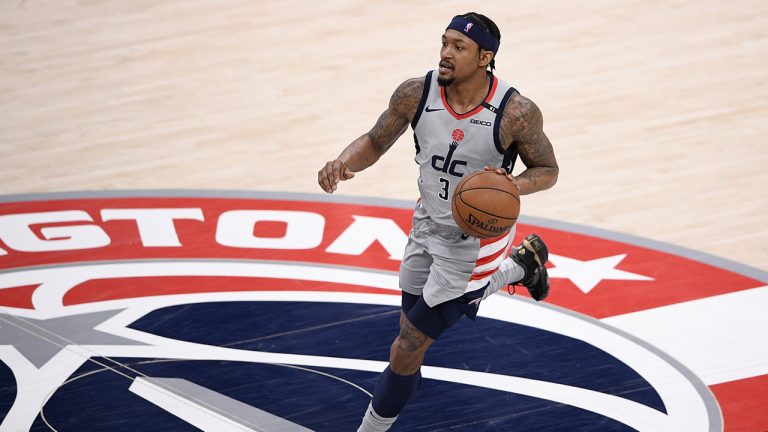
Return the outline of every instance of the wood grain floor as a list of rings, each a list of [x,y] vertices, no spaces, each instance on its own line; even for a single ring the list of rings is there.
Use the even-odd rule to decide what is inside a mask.
[[[315,171],[349,142],[372,126],[398,82],[436,67],[440,36],[451,16],[475,8],[493,18],[501,28],[502,42],[497,61],[498,74],[540,105],[561,166],[561,179],[553,190],[527,197],[523,203],[523,213],[627,233],[692,248],[768,271],[768,2],[753,0],[648,1],[622,0],[483,2],[481,7],[460,2],[299,1],[200,0],[192,1],[0,0],[0,193],[152,188],[236,189],[320,193]],[[409,131],[378,164],[341,187],[338,193],[408,199],[417,197],[412,140]]]

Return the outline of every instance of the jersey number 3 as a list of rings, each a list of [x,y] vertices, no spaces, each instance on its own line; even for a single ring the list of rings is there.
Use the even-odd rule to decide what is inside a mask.
[[[442,185],[442,187],[438,196],[442,199],[447,201],[449,192],[450,183],[448,179],[440,177],[439,180]]]

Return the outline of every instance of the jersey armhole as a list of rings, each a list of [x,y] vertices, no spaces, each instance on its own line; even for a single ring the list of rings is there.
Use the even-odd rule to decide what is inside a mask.
[[[412,129],[415,130],[419,119],[424,109],[429,93],[431,83],[432,79],[432,75],[434,71],[430,71],[426,74],[424,86],[421,98],[415,114],[411,123]]]
[[[501,154],[505,154],[505,151],[503,147],[501,142],[500,129],[502,117],[509,99],[517,90],[511,86],[505,93],[499,105],[494,123],[493,133],[494,143],[498,152]]]

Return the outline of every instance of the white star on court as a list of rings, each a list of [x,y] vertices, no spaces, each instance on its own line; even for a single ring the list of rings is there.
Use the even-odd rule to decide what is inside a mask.
[[[549,260],[556,266],[553,268],[549,268],[548,273],[551,278],[566,278],[570,280],[584,293],[588,293],[603,280],[638,280],[647,281],[655,279],[646,276],[621,270],[615,268],[628,254],[623,254],[590,260],[583,261],[554,254],[549,254]]]
[[[13,346],[37,368],[41,368],[53,357],[70,345],[148,345],[144,343],[94,329],[99,325],[123,310],[109,310],[45,319],[24,318],[0,312],[0,346],[5,345]]]

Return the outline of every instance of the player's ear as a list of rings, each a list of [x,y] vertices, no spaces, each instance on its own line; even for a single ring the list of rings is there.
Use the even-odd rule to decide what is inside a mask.
[[[486,68],[490,63],[493,59],[494,55],[492,51],[487,50],[483,49],[480,49],[480,54],[479,63],[478,65],[483,68]]]

